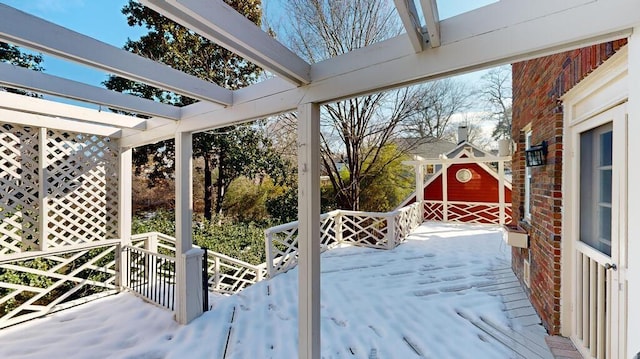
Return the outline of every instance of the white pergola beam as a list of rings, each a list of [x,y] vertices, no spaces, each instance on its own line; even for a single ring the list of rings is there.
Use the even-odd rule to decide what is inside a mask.
[[[144,115],[160,117],[175,120],[180,118],[180,108],[131,95],[121,93],[40,72],[0,62],[0,84],[6,87],[10,87],[77,100]]]
[[[436,0],[421,0],[421,5],[426,24],[428,40],[430,47],[433,48],[439,47],[441,45],[440,32],[440,23]]]
[[[305,61],[279,42],[267,34],[252,22],[221,0],[202,1],[198,0],[141,0],[144,5],[153,9],[225,48],[295,84],[308,84],[310,80],[310,65]]]
[[[149,119],[147,122],[147,130],[141,132],[139,131],[123,131],[120,141],[120,147],[138,147],[144,145],[155,143],[174,137],[175,133],[178,132],[178,122],[174,121],[169,122],[165,121],[154,121],[154,119]]]
[[[312,65],[313,82],[307,86],[287,89],[279,84],[278,79],[266,80],[261,87],[250,87],[234,92],[234,105],[230,108],[209,111],[199,114],[191,112],[179,122],[182,130],[198,131],[266,117],[275,114],[292,111],[301,103],[310,102],[324,103],[349,97],[435,79],[498,65],[520,61],[628,36],[634,24],[640,23],[640,13],[637,0],[619,0],[615,7],[601,1],[570,7],[555,0],[522,0],[525,11],[513,13],[517,19],[509,19],[508,12],[513,10],[513,3],[502,1],[440,22],[443,36],[442,46],[416,53],[408,45],[406,34]],[[279,90],[272,92],[266,85],[272,81]],[[172,137],[170,133],[158,133],[158,137]],[[594,22],[583,21],[587,18],[600,19]]]
[[[232,92],[212,83],[184,73],[164,65],[110,45],[23,12],[4,4],[0,4],[0,38],[4,41],[85,65],[127,78],[191,97],[196,99],[228,105],[232,103]]]
[[[394,0],[395,6],[405,29],[413,48],[416,53],[423,51],[425,40],[423,36],[419,17],[413,0]]]
[[[41,127],[66,131],[92,134],[102,136],[106,136],[115,138],[119,138],[122,134],[122,130],[116,127],[87,123],[58,118],[36,114],[10,110],[0,108],[0,122],[18,124],[26,126]]]
[[[114,127],[142,130],[146,130],[146,121],[140,118],[108,112],[103,112],[96,110],[32,97],[6,92],[0,92],[0,108],[54,117],[59,117],[79,121],[84,121],[88,123],[92,123],[103,124]]]

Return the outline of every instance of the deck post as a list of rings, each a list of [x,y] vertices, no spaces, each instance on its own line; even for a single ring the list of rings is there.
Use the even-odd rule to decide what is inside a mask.
[[[299,256],[299,291],[298,295],[299,305],[298,313],[299,333],[299,359],[320,359],[320,213],[320,112],[319,105],[314,103],[308,103],[298,106],[298,184]]]
[[[175,138],[175,208],[176,230],[176,300],[177,304],[176,319],[180,324],[186,324],[201,315],[203,311],[202,284],[202,262],[203,250],[192,246],[192,214],[193,210],[192,189],[192,132],[177,132]]]
[[[618,266],[622,275],[626,274],[626,278],[621,278],[623,284],[625,279],[628,287],[627,298],[627,319],[626,338],[620,338],[627,341],[627,353],[620,353],[621,357],[632,358],[640,358],[640,341],[630,339],[637,338],[637,334],[640,330],[640,307],[636,304],[640,302],[640,259],[640,241],[638,235],[640,231],[640,223],[635,216],[640,212],[640,187],[635,182],[640,176],[640,163],[638,155],[640,151],[640,143],[637,139],[640,132],[640,26],[633,28],[633,34],[629,37],[628,50],[628,84],[629,95],[627,108],[628,112],[627,133],[627,177],[628,181],[626,202],[628,214],[633,214],[625,218],[627,223],[628,243],[626,258],[636,260],[628,260],[625,267],[624,263]]]
[[[387,231],[386,235],[387,239],[386,249],[389,250],[393,249],[398,243],[396,243],[396,230],[397,232],[396,223],[397,211],[394,211],[390,216],[387,212],[386,221],[387,227]]]
[[[272,239],[273,235],[268,229],[265,233],[265,244],[266,256],[266,260],[267,278],[271,278],[276,274],[273,267],[274,266],[273,255],[273,246]]]
[[[343,235],[342,231],[343,223],[343,215],[341,211],[337,211],[337,213],[334,219],[334,223],[335,241],[340,245],[343,241]]]
[[[121,289],[129,284],[127,281],[128,276],[127,274],[129,266],[127,262],[128,257],[124,257],[123,246],[131,244],[132,218],[132,148],[121,148],[119,155],[118,184],[118,225],[117,234],[120,241],[119,272],[117,277],[118,285]]]

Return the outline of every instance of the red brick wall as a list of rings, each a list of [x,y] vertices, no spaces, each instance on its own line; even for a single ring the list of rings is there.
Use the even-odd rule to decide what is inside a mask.
[[[512,192],[513,219],[529,232],[531,246],[527,249],[514,248],[512,266],[518,277],[522,280],[523,259],[531,257],[530,268],[531,287],[528,293],[533,304],[542,319],[544,325],[551,334],[558,334],[560,329],[561,223],[562,198],[561,185],[562,181],[563,131],[563,121],[562,108],[559,98],[626,43],[625,39],[513,64],[512,68],[513,90],[513,114],[512,137],[518,144],[513,157],[512,169],[513,173]],[[531,203],[531,224],[523,221],[524,191],[524,174],[525,166],[524,157],[525,141],[523,129],[531,123],[532,133],[532,144],[537,144],[545,140],[548,144],[548,152],[546,165],[532,168]]]

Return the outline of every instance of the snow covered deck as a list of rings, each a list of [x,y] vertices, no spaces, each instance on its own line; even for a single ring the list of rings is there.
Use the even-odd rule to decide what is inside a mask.
[[[510,248],[503,243],[501,230],[496,227],[426,223],[412,233],[406,242],[390,251],[346,246],[325,252],[322,256],[321,298],[322,358],[515,358],[552,358],[544,341],[545,332],[510,268]],[[0,357],[21,358],[228,358],[295,358],[297,354],[297,283],[298,270],[295,268],[270,280],[261,282],[233,296],[212,297],[212,309],[185,327],[176,324],[169,313],[125,292],[0,331]]]

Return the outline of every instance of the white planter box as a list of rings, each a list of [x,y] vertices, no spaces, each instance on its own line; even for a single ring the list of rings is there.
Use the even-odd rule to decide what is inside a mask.
[[[528,233],[523,229],[516,225],[503,225],[504,233],[504,239],[507,244],[514,247],[523,248],[529,248],[529,242]]]

